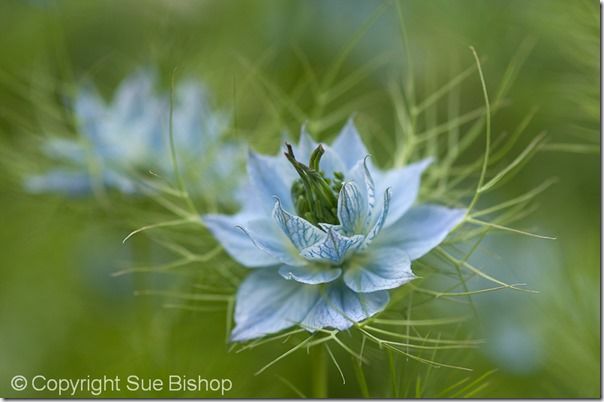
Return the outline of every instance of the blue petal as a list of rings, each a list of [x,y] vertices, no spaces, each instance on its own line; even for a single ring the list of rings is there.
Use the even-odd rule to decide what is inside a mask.
[[[365,207],[364,211],[366,216],[365,223],[366,224],[372,221],[372,216],[375,204],[375,185],[368,166],[368,155],[362,159],[358,160],[354,166],[345,174],[346,180],[354,182],[359,190],[363,200],[362,202]]]
[[[112,105],[111,118],[109,122],[115,126],[113,131],[106,127],[103,135],[107,143],[121,150],[123,162],[134,164],[149,164],[148,159],[155,155],[162,158],[156,164],[165,161],[165,165],[171,166],[168,150],[167,125],[168,113],[170,106],[167,96],[158,96],[154,88],[156,74],[148,69],[141,69],[123,81],[114,98]],[[128,136],[128,147],[124,147],[124,135],[122,131],[126,131]]]
[[[95,145],[100,143],[100,138],[104,135],[100,132],[99,127],[106,114],[106,108],[102,99],[98,94],[92,85],[88,83],[79,92],[74,101],[74,110],[81,132],[89,138]]]
[[[241,264],[248,267],[256,267],[271,266],[279,264],[279,260],[254,246],[247,235],[235,226],[242,224],[247,221],[247,214],[244,213],[231,216],[223,215],[206,215],[202,217],[204,223],[222,245],[231,257]]]
[[[49,138],[43,145],[43,149],[45,154],[52,158],[58,159],[75,163],[76,164],[81,165],[86,163],[86,151],[82,144],[77,141],[72,139],[54,138]]]
[[[75,110],[81,132],[90,139],[94,152],[106,160],[110,159],[123,165],[136,167],[141,164],[148,165],[150,150],[158,150],[160,145],[165,141],[163,120],[167,106],[167,102],[153,93],[153,76],[142,70],[124,80],[116,92],[113,102],[107,107],[92,85],[85,86],[78,95],[75,102]],[[124,140],[127,136],[129,146],[124,146]],[[160,159],[160,163],[169,157]]]
[[[328,177],[332,177],[335,171],[344,173],[347,169],[345,165],[337,152],[329,146],[323,143],[324,153],[320,162],[320,168]],[[311,155],[318,145],[312,138],[312,136],[307,132],[306,124],[302,126],[299,143],[294,148],[294,152],[297,160],[305,164],[308,164]]]
[[[312,139],[312,137],[307,130],[305,123],[301,130],[299,142],[297,147],[295,148],[296,158],[303,163],[308,163],[311,154],[318,144]]]
[[[342,129],[333,143],[332,146],[340,156],[347,169],[351,169],[356,164],[359,159],[363,159],[368,153],[355,126],[352,118],[350,118]]]
[[[389,214],[391,195],[391,191],[389,187],[384,193],[383,202],[383,206],[381,211],[372,227],[368,233],[364,242],[363,247],[367,247],[380,232],[382,229],[387,218]]]
[[[61,170],[54,170],[42,175],[30,176],[25,179],[24,186],[27,191],[36,194],[48,192],[55,192],[64,193],[71,196],[80,196],[88,194],[92,191],[91,179],[89,175],[85,173]]]
[[[320,161],[320,170],[324,172],[328,177],[333,177],[335,172],[345,173],[347,169],[345,165],[342,161],[338,153],[334,149],[327,145],[323,144],[322,145],[324,149],[324,153]],[[303,162],[306,163],[306,161]]]
[[[358,186],[353,182],[345,182],[338,196],[338,204],[337,211],[339,220],[344,232],[349,234],[358,233],[362,231],[366,216],[367,204]]]
[[[293,246],[289,240],[276,226],[272,221],[265,219],[257,219],[246,222],[242,225],[238,226],[249,238],[254,246],[280,261],[286,264],[295,266],[304,265],[305,261],[300,256],[297,249]]]
[[[275,333],[299,323],[316,303],[318,297],[319,287],[315,286],[302,284],[298,282],[285,280],[273,269],[254,271],[244,280],[238,290],[234,317],[236,325],[231,335],[231,341],[243,341]]]
[[[412,280],[415,276],[411,270],[411,262],[409,257],[403,250],[392,248],[373,249],[369,254],[356,258],[348,264],[346,271],[343,277],[344,281],[349,288],[356,292],[364,293],[396,288]]]
[[[406,252],[412,260],[418,259],[442,242],[453,228],[463,221],[466,211],[465,209],[452,209],[441,206],[433,205],[421,205],[410,209],[402,218],[389,227],[385,228],[375,241],[374,245],[394,247],[402,250]]]
[[[233,162],[239,160],[238,154],[234,161],[232,155],[224,155],[225,149],[233,144],[221,141],[221,137],[229,127],[230,115],[219,110],[215,110],[211,107],[209,95],[206,88],[193,79],[189,78],[179,84],[176,91],[176,103],[174,109],[174,137],[178,148],[184,151],[183,153],[192,160],[199,162],[199,152],[211,153],[220,152],[220,157],[216,163],[206,170],[221,171],[213,168],[218,165],[223,168],[222,171],[232,173],[234,168],[223,169],[228,166],[233,166]]]
[[[315,226],[302,218],[290,214],[284,210],[282,208],[279,200],[277,198],[273,211],[273,217],[287,236],[298,250],[302,250],[315,244],[326,237],[326,234]]]
[[[296,267],[284,265],[279,268],[279,274],[286,279],[308,284],[318,284],[331,282],[338,278],[341,274],[342,270],[338,268],[332,268],[310,264],[310,265]]]
[[[243,206],[240,215],[245,214],[248,219],[259,218],[266,218],[266,214],[264,210],[258,206],[261,201],[256,191],[254,191],[254,186],[247,176],[242,179],[241,185],[235,190],[235,199],[238,204]]]
[[[291,188],[292,184],[295,179],[295,173],[284,157],[271,157],[260,155],[254,152],[250,151],[248,155],[248,173],[254,189],[257,193],[261,205],[256,205],[255,208],[263,208],[270,213],[272,209],[274,197],[278,197],[281,201],[285,209],[293,210],[293,206],[291,198]]]
[[[310,260],[324,262],[337,265],[341,263],[349,254],[360,247],[365,237],[361,235],[355,235],[351,237],[344,236],[332,227],[326,226],[327,235],[323,241],[316,243],[316,244],[301,251],[300,255]]]
[[[421,161],[400,169],[384,172],[376,172],[376,185],[378,193],[382,193],[385,189],[390,187],[392,190],[392,199],[389,213],[384,226],[388,226],[400,218],[412,205],[415,201],[419,191],[421,175],[433,160],[426,159]]]
[[[179,150],[183,150],[188,155],[192,156],[204,151],[209,152],[216,152],[210,148],[225,128],[224,126],[216,124],[216,114],[209,110],[204,89],[195,82],[190,79],[179,84],[176,90],[176,101],[173,112],[173,128],[175,144]],[[213,128],[208,130],[209,127]]]
[[[144,111],[156,97],[154,91],[155,74],[151,71],[147,69],[141,69],[132,74],[121,83],[114,96],[112,104],[112,115],[117,118],[128,120],[139,117],[144,113]]]
[[[302,322],[301,325],[311,332],[324,328],[334,328],[340,330],[344,330],[350,327],[354,324],[362,321],[383,310],[386,306],[389,300],[389,296],[387,291],[381,291],[370,293],[355,293],[339,280],[330,284],[328,288],[324,290],[317,302],[309,312]]]
[[[132,194],[136,193],[140,190],[139,183],[126,175],[114,170],[105,169],[107,170],[101,172],[103,177],[99,178],[105,186],[116,189],[125,194]],[[93,181],[98,178],[93,177]]]

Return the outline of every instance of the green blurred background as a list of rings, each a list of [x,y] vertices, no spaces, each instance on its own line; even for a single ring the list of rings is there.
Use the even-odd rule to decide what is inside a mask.
[[[224,310],[203,312],[166,309],[163,297],[133,296],[135,289],[180,286],[195,274],[196,266],[172,275],[109,276],[124,265],[165,259],[144,236],[122,246],[121,239],[136,225],[120,218],[120,202],[136,210],[145,206],[124,198],[101,209],[95,200],[66,200],[57,196],[31,196],[24,192],[14,171],[36,163],[36,138],[57,126],[61,90],[84,77],[91,78],[107,97],[126,74],[141,65],[157,65],[167,79],[174,68],[201,76],[215,94],[217,104],[237,111],[242,135],[256,148],[274,151],[281,131],[297,132],[301,118],[272,110],[271,94],[258,81],[265,76],[284,93],[291,94],[304,87],[308,65],[319,78],[375,15],[342,65],[343,77],[374,60],[376,65],[332,106],[344,111],[332,121],[313,120],[313,100],[299,98],[301,110],[319,136],[328,140],[353,110],[358,112],[369,146],[378,161],[388,162],[388,150],[369,133],[373,126],[391,132],[394,122],[386,88],[389,78],[409,71],[411,65],[419,94],[428,94],[474,62],[467,46],[474,46],[483,59],[487,85],[494,93],[510,61],[523,47],[531,48],[507,96],[509,103],[493,120],[495,132],[512,129],[534,106],[539,109],[517,148],[520,152],[538,132],[546,131],[552,143],[567,144],[562,152],[553,147],[536,155],[517,176],[493,195],[493,201],[509,199],[555,176],[557,184],[540,196],[537,210],[519,225],[558,237],[551,241],[499,234],[490,237],[475,260],[502,280],[525,282],[541,293],[534,295],[503,291],[473,297],[481,320],[475,324],[488,341],[481,349],[458,354],[464,365],[475,369],[472,379],[497,368],[475,397],[600,397],[600,302],[599,5],[597,1],[527,0],[520,1],[442,0],[401,2],[409,44],[408,58],[402,47],[394,4],[368,0],[216,1],[3,1],[0,6],[0,131],[4,148],[0,192],[2,267],[0,271],[0,396],[22,396],[10,388],[9,381],[16,374],[66,378],[131,374],[154,378],[174,374],[232,379],[234,386],[228,397],[297,397],[289,382],[306,395],[310,394],[309,360],[302,351],[258,376],[253,373],[277,355],[278,345],[239,353],[228,352]],[[353,397],[361,394],[352,374],[343,386],[335,368],[330,367],[330,397]],[[387,363],[379,360],[371,368],[369,389],[372,396],[392,396],[379,377],[388,375]],[[483,104],[479,83],[476,76],[463,86],[463,110],[470,110]],[[197,397],[198,392],[107,394],[103,396]],[[460,379],[445,372],[430,397]],[[405,384],[411,375],[402,370],[400,381]],[[224,253],[215,264],[229,264]],[[28,396],[54,396],[51,392]],[[198,243],[212,242],[200,236]]]

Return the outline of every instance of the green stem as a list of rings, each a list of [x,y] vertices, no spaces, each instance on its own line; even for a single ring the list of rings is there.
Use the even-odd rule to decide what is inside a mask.
[[[314,398],[327,398],[328,392],[328,385],[327,381],[328,377],[327,364],[327,360],[325,348],[320,346],[311,349],[311,365],[312,387],[312,394]]]

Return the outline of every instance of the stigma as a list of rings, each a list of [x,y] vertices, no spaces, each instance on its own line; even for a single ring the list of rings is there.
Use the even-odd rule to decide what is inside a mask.
[[[320,170],[320,162],[325,150],[322,145],[318,145],[311,154],[309,159],[308,166],[296,160],[291,144],[286,143],[286,151],[284,155],[292,165],[300,177],[292,184],[291,193],[297,214],[318,227],[320,223],[338,225],[339,223],[337,212],[338,196],[345,178],[341,172],[334,172],[334,177],[327,177],[324,172]]]

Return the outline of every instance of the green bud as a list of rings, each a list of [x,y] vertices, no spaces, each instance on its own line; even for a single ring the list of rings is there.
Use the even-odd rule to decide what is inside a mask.
[[[339,224],[337,213],[337,205],[338,195],[344,180],[344,175],[340,172],[334,172],[334,178],[328,178],[320,169],[320,161],[324,153],[324,149],[321,144],[313,151],[310,157],[308,166],[296,160],[293,150],[290,144],[286,144],[287,150],[284,155],[296,170],[300,178],[293,183],[291,190],[292,195],[295,205],[297,214],[317,226],[320,223],[335,224]]]

